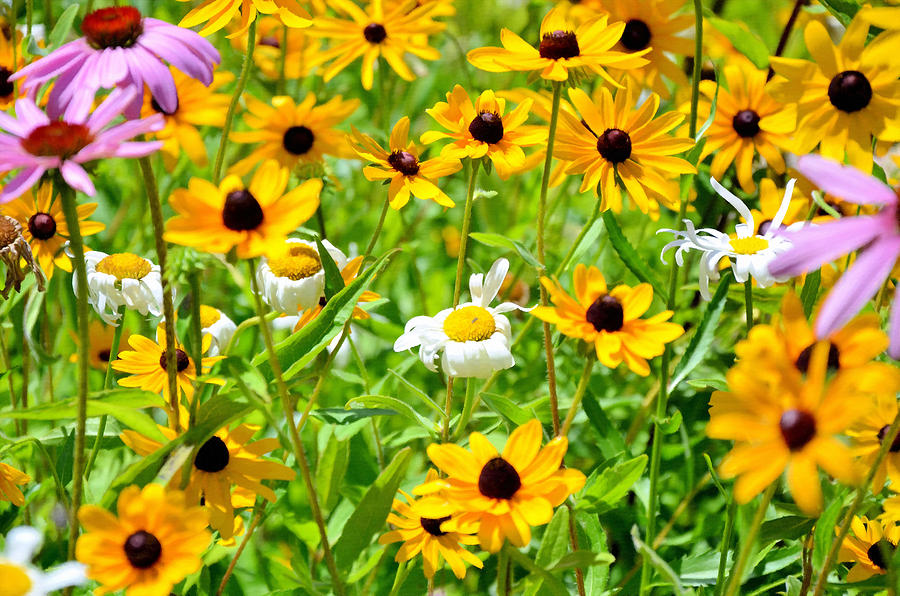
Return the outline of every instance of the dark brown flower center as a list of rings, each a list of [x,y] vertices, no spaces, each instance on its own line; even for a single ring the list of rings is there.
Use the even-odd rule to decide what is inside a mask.
[[[470,124],[468,130],[475,140],[491,144],[495,144],[502,140],[504,133],[504,129],[502,119],[499,115],[491,112],[481,112]]]
[[[630,51],[637,51],[642,50],[649,46],[652,37],[650,29],[644,21],[637,19],[632,19],[627,21],[620,40],[623,46]]]
[[[28,228],[33,237],[40,240],[47,240],[51,238],[56,234],[57,226],[53,217],[47,213],[39,212],[31,216],[28,221]]]
[[[141,13],[134,7],[109,7],[95,10],[84,17],[80,28],[92,47],[99,49],[114,47],[131,47],[143,32]]]
[[[795,367],[804,374],[808,373],[810,362],[815,343],[804,348],[798,356],[795,362]],[[840,367],[840,356],[838,348],[834,343],[830,343],[829,346],[827,361],[827,370],[830,372],[836,372]]]
[[[283,146],[285,150],[294,155],[304,155],[312,148],[315,138],[313,132],[305,126],[292,126],[286,130],[283,136]]]
[[[419,171],[419,163],[417,158],[412,154],[406,151],[395,151],[386,159],[393,169],[407,176],[415,176]]]
[[[151,106],[154,111],[162,114],[171,116],[177,112],[179,107],[178,99],[176,96],[176,104],[174,109],[170,112],[168,112],[160,106],[155,97],[151,99]]]
[[[518,473],[512,465],[501,457],[495,457],[487,462],[483,467],[479,476],[478,485],[479,490],[484,497],[499,499],[511,499],[521,486],[521,481]]]
[[[877,435],[879,442],[883,442],[890,428],[890,425],[885,425],[878,431]],[[899,433],[892,443],[890,448],[890,452],[895,453],[900,452],[900,435]]]
[[[782,436],[785,442],[791,451],[796,451],[802,449],[808,442],[812,440],[816,433],[816,425],[815,418],[809,413],[805,411],[796,409],[791,409],[784,412],[781,417],[779,425]]]
[[[324,308],[327,304],[328,303],[328,299],[324,296],[320,296],[319,301],[319,305]]]
[[[160,559],[162,552],[162,547],[158,539],[152,534],[143,530],[141,530],[130,535],[127,539],[124,545],[124,552],[130,564],[134,567],[140,569],[147,569],[151,567]]]
[[[618,331],[623,327],[624,319],[624,313],[623,308],[619,300],[608,294],[606,294],[596,299],[588,308],[586,312],[586,320],[593,325],[597,331],[602,331],[613,332]]]
[[[222,216],[223,222],[226,227],[235,231],[245,231],[257,229],[265,219],[261,206],[249,190],[243,189],[228,193],[223,207]]]
[[[828,97],[833,106],[840,110],[850,113],[861,110],[869,105],[873,95],[873,91],[870,83],[865,75],[858,71],[851,70],[839,73],[832,79],[828,87]]]
[[[441,524],[446,521],[450,520],[451,516],[447,516],[440,518],[426,518],[424,517],[420,518],[420,524],[424,530],[433,536],[442,536],[448,533],[441,530]]]
[[[259,39],[258,44],[262,46],[274,47],[275,48],[280,48],[280,42],[278,38],[274,36],[264,36]]]
[[[176,368],[177,372],[183,372],[189,365],[189,359],[186,353],[181,349],[176,349],[176,360],[177,366]],[[160,367],[165,371],[167,371],[167,352],[164,350],[160,356],[159,363]]]
[[[772,223],[772,219],[767,219],[760,223],[758,227],[758,235],[765,235],[771,227]]]
[[[371,23],[364,28],[363,33],[365,40],[372,44],[380,44],[386,39],[387,33],[383,25],[376,23]]]
[[[103,349],[97,352],[97,358],[103,362],[109,362],[111,354],[111,350],[107,349]]]
[[[882,540],[873,544],[868,548],[866,553],[872,564],[882,570],[886,570],[888,568],[890,559],[892,559],[896,547],[886,540]],[[889,556],[888,560],[885,560],[885,552]]]
[[[202,445],[195,456],[194,466],[203,472],[214,473],[224,470],[228,465],[230,458],[229,450],[223,440],[217,436],[213,436]]]
[[[732,122],[733,128],[738,135],[743,138],[751,138],[757,135],[760,131],[759,123],[760,119],[759,115],[753,110],[747,109],[739,112],[734,116]]]
[[[32,130],[26,138],[21,141],[22,147],[31,154],[37,156],[55,156],[65,159],[76,154],[94,140],[93,136],[88,127],[81,124],[72,124],[62,121],[54,121],[47,124],[39,126]]]
[[[539,48],[539,53],[542,58],[555,60],[571,58],[580,55],[580,50],[579,45],[574,32],[558,30],[543,35]]]
[[[626,132],[619,129],[607,129],[603,134],[599,136],[596,145],[597,150],[604,159],[614,164],[622,163],[630,157],[632,152],[632,143],[630,137]]]
[[[14,82],[9,81],[9,77],[14,73],[5,67],[0,66],[0,97],[7,97],[13,94],[15,90]]]

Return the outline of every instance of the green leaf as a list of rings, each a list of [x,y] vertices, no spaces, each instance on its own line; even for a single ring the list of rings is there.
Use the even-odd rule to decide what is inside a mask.
[[[642,454],[634,458],[605,469],[599,475],[595,473],[589,478],[578,499],[578,509],[599,513],[613,509],[618,502],[624,497],[641,476],[647,464],[648,458],[646,454]]]
[[[583,398],[582,406],[589,420],[597,431],[595,438],[597,445],[605,459],[610,459],[625,451],[626,447],[623,436],[608,417],[594,397],[588,391]]]
[[[78,4],[73,4],[65,9],[59,17],[48,38],[49,40],[48,50],[50,53],[62,45],[73,26],[74,21],[79,9]]]
[[[367,547],[375,533],[383,529],[397,490],[405,476],[405,472],[412,455],[411,448],[405,448],[399,452],[366,492],[345,525],[345,530],[334,545],[334,553],[338,568],[348,570],[363,550]]]
[[[631,533],[632,539],[636,550],[642,555],[648,558],[652,566],[665,578],[671,583],[672,592],[680,596],[686,594],[686,592],[674,570],[662,559],[658,553],[640,539],[637,526],[633,526]]]
[[[340,270],[330,254],[321,241],[317,236],[315,239],[317,246],[320,260],[322,264],[325,278],[325,285],[324,292],[326,300],[330,300],[341,290],[346,287]]]
[[[760,542],[763,544],[780,540],[795,540],[805,535],[812,529],[815,524],[815,519],[803,516],[785,516],[775,519],[766,521],[762,525],[760,531]]]
[[[517,241],[495,233],[477,233],[470,233],[469,237],[487,246],[500,248],[504,248],[516,251],[525,262],[534,267],[542,267],[537,259],[524,245]]]
[[[817,299],[821,280],[821,270],[819,269],[812,272],[807,273],[805,281],[802,289],[800,298],[803,306],[804,313],[807,318],[811,315]]]
[[[860,3],[853,0],[820,0],[820,3],[824,6],[845,26],[849,25],[853,18],[860,9]]]
[[[517,426],[521,426],[535,417],[534,413],[527,411],[506,397],[497,394],[487,393],[482,393],[482,401],[493,411]]]
[[[361,404],[369,408],[378,407],[388,408],[392,413],[401,415],[408,420],[417,424],[433,433],[438,431],[435,423],[421,415],[410,405],[394,397],[378,395],[366,395],[353,398],[347,403],[347,406],[357,403]]]
[[[681,426],[682,420],[682,415],[680,410],[676,410],[674,414],[665,418],[657,420],[659,427],[659,431],[664,435],[669,435],[678,431]]]
[[[578,526],[584,533],[588,540],[587,546],[593,553],[608,553],[607,535],[602,526],[597,515],[575,511],[576,519]],[[584,579],[587,594],[601,594],[606,588],[608,583],[610,570],[608,566],[593,566],[588,569]]]
[[[543,536],[537,553],[535,557],[535,563],[540,567],[548,570],[553,566],[553,562],[561,559],[567,553],[569,546],[569,510],[565,507],[559,507],[553,516]],[[529,581],[524,592],[525,596],[536,596],[539,592],[543,583],[543,577],[537,576]]]
[[[554,571],[575,568],[587,568],[600,565],[610,565],[615,561],[615,557],[609,553],[597,553],[586,550],[578,550],[564,555],[551,566],[549,570]]]
[[[644,262],[624,235],[612,211],[603,212],[603,218],[610,241],[617,253],[624,263],[640,281],[648,283],[654,288],[654,292],[665,302],[667,298],[667,293],[651,268]]]
[[[396,415],[399,413],[391,409],[375,408],[324,408],[311,411],[311,415],[330,424],[343,425],[350,424],[368,418],[375,416],[382,416],[386,415],[391,416]]]
[[[813,561],[814,569],[820,569],[824,561],[828,551],[835,537],[835,527],[844,504],[844,498],[836,498],[831,500],[815,525],[813,553]]]
[[[423,403],[439,414],[443,416],[444,412],[441,406],[440,406],[429,397],[428,394],[414,385],[406,379],[398,372],[392,369],[388,369],[388,373],[396,378],[419,398],[423,401]]]
[[[699,164],[699,157],[702,152],[702,148],[705,144],[704,136],[715,120],[717,109],[718,97],[721,86],[720,82],[720,76],[714,65],[713,67],[715,74],[716,86],[714,95],[711,103],[709,115],[706,120],[696,133],[696,139],[697,143],[690,153],[691,161],[695,166]],[[701,146],[701,151],[697,152],[696,148]]]
[[[603,221],[598,218],[591,226],[591,227],[585,234],[580,243],[575,249],[571,258],[564,272],[570,270],[576,264],[582,261],[584,256],[590,248],[596,248],[604,226]]]
[[[764,42],[755,34],[749,30],[745,24],[725,20],[709,14],[706,20],[727,37],[734,47],[748,58],[757,68],[762,69],[769,68],[769,51]]]
[[[316,483],[322,508],[330,511],[337,503],[340,493],[341,484],[346,473],[349,461],[349,441],[341,441],[330,435],[325,449],[320,456],[316,470]]]

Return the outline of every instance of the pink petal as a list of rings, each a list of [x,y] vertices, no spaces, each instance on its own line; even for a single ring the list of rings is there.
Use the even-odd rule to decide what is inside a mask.
[[[60,167],[60,171],[67,184],[74,189],[80,191],[89,196],[93,196],[96,192],[95,188],[90,178],[83,168],[78,164],[70,160],[66,160]]]
[[[877,215],[850,217],[819,225],[809,225],[800,230],[779,232],[780,235],[790,240],[793,245],[791,249],[776,258],[769,267],[770,272],[776,277],[792,276],[815,270],[825,263],[830,262],[859,248],[878,236],[895,234],[896,224],[888,218]]]
[[[894,298],[890,316],[889,326],[890,340],[890,345],[888,351],[889,356],[896,360],[900,360],[900,285],[894,292]]]
[[[6,203],[18,197],[33,186],[40,178],[46,170],[44,167],[38,165],[23,170],[9,182],[5,186],[0,194],[0,203]]]
[[[881,204],[885,205],[897,202],[897,196],[891,188],[876,178],[849,166],[815,155],[806,155],[799,159],[797,169],[807,178],[825,192],[852,203],[859,204]]]

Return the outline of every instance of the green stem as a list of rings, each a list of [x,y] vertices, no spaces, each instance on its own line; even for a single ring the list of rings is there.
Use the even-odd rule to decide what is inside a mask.
[[[727,596],[732,596],[738,593],[741,583],[743,574],[751,554],[754,549],[757,534],[764,519],[766,511],[776,488],[778,482],[773,482],[765,491],[760,502],[743,543],[738,560],[733,570],[730,582],[728,586]]]
[[[723,533],[722,541],[720,545],[720,556],[717,574],[716,586],[717,586],[715,594],[719,595],[723,593],[725,589],[725,574],[727,566],[727,557],[732,539],[734,522],[737,506],[735,499],[731,498],[728,504],[725,526]]]
[[[248,37],[247,46],[238,80],[227,110],[220,143],[216,155],[213,173],[213,181],[216,185],[220,181],[224,158],[236,110],[237,105],[246,86],[253,61],[252,57],[256,46],[256,32],[257,20],[252,20],[247,33]]]
[[[510,564],[508,548],[505,543],[498,554],[496,579],[497,587],[496,589],[498,596],[509,596],[509,580],[508,576],[510,568]]]
[[[365,266],[366,262],[371,256],[384,225],[390,202],[388,197],[386,196],[379,219],[370,241],[366,249],[361,267]]]
[[[202,361],[202,345],[203,341],[202,334],[201,311],[201,287],[200,272],[196,270],[192,270],[188,276],[191,293],[191,323],[190,327],[193,356],[197,379],[203,374]],[[189,427],[194,424],[199,407],[200,397],[200,382],[197,382],[197,390],[193,401],[190,405],[190,412]]]
[[[33,21],[33,0],[26,0],[26,36],[30,37],[32,33]],[[15,46],[15,38],[11,41]],[[14,61],[13,64],[17,64]]]
[[[568,413],[558,436],[567,436],[588,386],[595,358],[589,354],[586,358],[585,366]]]
[[[406,561],[404,561],[399,563],[397,569],[392,587],[389,596],[396,596],[410,572],[410,567]]]
[[[748,278],[744,285],[745,293],[745,309],[746,323],[748,334],[753,325],[753,307],[752,284],[752,279],[748,277]]]
[[[467,378],[466,391],[462,413],[458,421],[456,430],[454,434],[454,441],[459,439],[464,432],[473,412],[475,404],[475,382],[473,378]]]
[[[469,160],[471,168],[467,186],[466,195],[461,233],[456,275],[453,298],[453,307],[455,308],[459,303],[462,287],[462,281],[465,264],[467,250],[468,238],[471,222],[472,208],[477,174],[480,167],[480,161],[471,160]]]
[[[123,304],[118,310],[117,320],[120,322],[115,329],[112,343],[110,347],[109,356],[105,373],[103,389],[108,390],[112,388],[113,376],[112,362],[117,358],[117,356],[124,327],[124,319],[126,308]],[[99,451],[104,435],[107,422],[108,416],[104,414],[100,418],[96,439],[90,453],[85,473],[86,479],[89,479],[94,463]]]
[[[579,246],[600,215],[600,206],[602,202],[599,198],[594,203],[593,210],[588,220],[584,225],[563,260],[553,274],[558,277],[565,269],[569,264]]]
[[[279,76],[276,85],[276,95],[282,95],[284,91],[286,75],[285,73],[287,53],[288,43],[288,27],[284,24],[283,27],[281,43],[279,62]]]

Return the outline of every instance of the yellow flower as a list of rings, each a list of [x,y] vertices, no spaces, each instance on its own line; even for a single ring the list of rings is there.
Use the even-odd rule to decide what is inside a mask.
[[[586,478],[579,470],[560,467],[568,446],[566,437],[556,437],[541,449],[542,429],[539,420],[532,420],[512,432],[501,454],[481,433],[472,433],[469,438],[470,452],[455,444],[429,445],[427,452],[430,459],[447,477],[426,483],[412,491],[418,495],[439,493],[445,499],[436,499],[432,502],[419,502],[418,509],[422,516],[438,519],[456,512],[465,523],[479,523],[478,537],[481,548],[492,553],[498,552],[507,538],[516,547],[525,547],[531,540],[531,527],[547,524],[553,516],[553,509],[583,487]]]
[[[900,527],[894,523],[883,523],[878,520],[870,520],[865,517],[854,516],[851,523],[852,535],[848,534],[841,545],[838,558],[839,562],[850,562],[854,563],[844,581],[849,583],[863,581],[875,575],[881,575],[886,574],[890,558],[885,558],[884,551],[893,554],[900,540]]]
[[[436,60],[441,56],[438,51],[427,44],[427,36],[443,31],[445,25],[432,20],[440,3],[430,2],[418,6],[415,0],[393,3],[385,10],[383,0],[374,0],[363,9],[350,0],[330,0],[329,4],[341,17],[317,17],[309,32],[310,36],[326,38],[332,41],[333,45],[321,55],[322,62],[334,61],[323,71],[323,78],[326,83],[359,57],[363,59],[361,76],[363,87],[367,90],[372,88],[374,76],[374,66],[379,57],[383,57],[398,76],[408,81],[414,80],[416,76],[402,58],[408,52],[424,60]]]
[[[809,153],[819,144],[823,156],[843,163],[845,154],[850,164],[868,173],[873,165],[872,138],[888,141],[900,141],[900,61],[895,46],[888,60],[886,42],[891,40],[885,35],[879,35],[864,48],[870,25],[860,18],[855,18],[848,27],[839,45],[835,47],[825,27],[819,22],[810,22],[804,32],[806,45],[814,61],[774,57],[770,61],[778,76],[770,83],[772,96],[785,104],[796,103],[799,120],[795,135],[795,152],[801,154]]]
[[[246,99],[248,112],[243,119],[251,130],[244,132],[234,132],[231,139],[239,143],[263,143],[246,158],[234,164],[229,171],[243,176],[259,163],[274,158],[283,168],[291,170],[299,164],[323,162],[323,155],[350,158],[354,156],[345,139],[345,133],[337,131],[333,127],[347,118],[359,105],[359,100],[355,99],[345,101],[338,95],[324,104],[316,106],[316,96],[309,92],[299,106],[288,96],[273,96],[271,106],[251,97]]]
[[[16,84],[7,79],[25,66],[25,49],[21,43],[22,35],[16,31],[16,42],[6,36],[6,31],[0,31],[0,110],[5,110],[13,106],[16,99],[24,95],[21,91],[17,93]],[[21,80],[19,86],[21,90]]]
[[[203,508],[186,506],[183,493],[176,491],[167,492],[159,484],[150,484],[141,489],[136,486],[128,486],[119,495],[116,516],[101,508],[91,505],[82,506],[77,515],[87,532],[79,537],[76,546],[76,559],[88,566],[87,576],[102,585],[94,593],[101,595],[126,589],[126,596],[143,596],[168,594],[173,586],[202,567],[201,555],[210,542],[210,533],[206,530],[207,515]]]
[[[501,179],[506,179],[524,165],[526,158],[522,147],[540,144],[546,140],[547,132],[543,127],[523,126],[532,104],[530,99],[525,100],[509,113],[505,114],[506,100],[495,97],[494,91],[486,90],[480,95],[474,105],[463,87],[457,84],[447,96],[447,102],[439,102],[425,111],[450,132],[428,131],[421,136],[422,143],[430,144],[441,139],[452,139],[453,142],[444,146],[441,153],[443,157],[461,159],[467,157],[474,159],[489,158]]]
[[[208,86],[173,67],[169,67],[177,89],[177,108],[172,114],[165,112],[148,91],[145,95],[142,116],[147,117],[157,113],[164,114],[165,128],[152,134],[164,143],[161,150],[167,168],[171,172],[184,152],[196,166],[205,167],[208,162],[206,146],[197,126],[221,127],[224,123],[225,115],[230,99],[229,94],[215,93],[217,89],[233,80],[233,74],[225,72],[215,72],[212,84]]]
[[[610,368],[616,368],[624,361],[630,370],[642,376],[649,376],[650,369],[647,360],[662,354],[666,343],[673,341],[685,332],[680,325],[668,321],[673,315],[673,311],[665,311],[646,319],[638,318],[650,308],[653,297],[651,285],[644,283],[633,288],[623,284],[609,290],[603,275],[597,268],[577,264],[573,278],[575,298],[565,292],[557,281],[542,276],[541,282],[549,293],[554,306],[537,306],[530,313],[543,321],[556,325],[561,334],[595,344],[598,361]]]
[[[0,463],[0,501],[7,501],[18,507],[22,507],[25,503],[23,492],[17,487],[31,481],[31,478],[26,474],[4,463]]]
[[[888,430],[898,412],[898,404],[896,396],[880,395],[875,398],[874,406],[866,409],[866,413],[860,418],[848,429],[847,434],[852,440],[852,452],[866,468],[871,468],[878,453]],[[888,452],[876,471],[872,484],[872,491],[877,494],[881,491],[887,478],[900,483],[900,436],[892,444]]]
[[[208,36],[224,27],[239,13],[241,17],[241,24],[239,29],[228,36],[230,38],[243,34],[257,17],[257,13],[276,16],[286,26],[296,28],[309,27],[312,23],[310,14],[303,8],[298,0],[207,0],[202,4],[190,11],[178,25],[182,27],[193,27],[205,22],[205,26],[199,31],[199,35]],[[191,0],[178,0],[184,2]]]
[[[324,296],[320,296],[318,304],[312,308],[300,311],[300,316],[294,328],[295,333],[316,318],[327,304],[327,300]],[[348,261],[342,270],[341,273],[345,286],[349,284],[358,276],[363,260],[363,256],[358,256]],[[367,290],[361,294],[357,304],[371,302],[381,299],[380,294]],[[370,318],[370,314],[355,304],[352,314],[352,319],[362,320]]]
[[[284,195],[290,175],[289,171],[279,167],[275,160],[267,160],[255,173],[248,188],[238,176],[230,175],[223,179],[218,187],[201,178],[191,178],[187,189],[175,189],[168,202],[178,215],[167,222],[165,236],[166,241],[187,246],[192,246],[209,253],[225,253],[235,247],[239,258],[252,258],[281,247],[287,235],[312,216],[318,207],[322,183],[321,179],[309,179]]]
[[[111,356],[112,346],[115,332],[115,328],[94,320],[89,322],[89,360],[90,366],[98,370],[105,371]],[[127,341],[130,335],[129,331],[123,329],[120,341],[120,345]],[[70,362],[74,363],[78,361],[78,355],[77,350],[70,357]],[[77,334],[70,330],[70,335],[77,346],[78,340]]]
[[[522,71],[541,71],[541,78],[557,81],[567,81],[570,76],[569,69],[588,68],[613,85],[619,86],[604,68],[630,69],[644,66],[649,63],[642,57],[649,49],[634,53],[610,50],[617,43],[626,27],[624,23],[608,23],[605,14],[576,26],[569,22],[562,8],[554,8],[548,12],[541,23],[539,48],[535,48],[509,29],[504,28],[501,32],[501,42],[504,48],[490,47],[479,48],[468,52],[468,60],[478,68],[491,72]]]
[[[688,138],[671,137],[668,133],[676,128],[685,116],[674,110],[654,118],[659,106],[660,97],[652,93],[641,106],[636,107],[636,89],[630,86],[618,91],[614,100],[608,89],[602,87],[595,102],[581,89],[569,89],[569,97],[581,116],[581,120],[565,112],[560,112],[560,127],[556,141],[556,156],[568,163],[565,174],[584,174],[579,192],[591,190],[602,200],[601,209],[612,209],[616,212],[621,211],[621,199],[617,179],[621,180],[625,191],[643,213],[649,213],[659,201],[668,207],[674,207],[677,194],[677,184],[673,178],[679,174],[694,173],[695,169],[689,162],[674,156],[691,148],[694,142]]]
[[[235,535],[235,506],[253,506],[253,495],[257,494],[271,502],[275,502],[276,496],[272,489],[262,484],[262,480],[293,480],[296,474],[292,469],[278,462],[261,459],[260,456],[280,447],[277,438],[267,438],[249,442],[260,427],[242,423],[233,429],[223,428],[201,445],[196,453],[185,495],[188,503],[204,504],[210,514],[210,525],[227,541]],[[120,436],[124,443],[141,455],[148,455],[161,448],[161,444],[136,432],[126,430]],[[160,432],[170,441],[178,436],[178,432],[159,425]],[[232,493],[232,484],[245,490],[238,498],[239,505],[235,505]],[[175,485],[181,476],[176,475],[170,484]]]
[[[779,173],[784,173],[786,167],[781,152],[790,150],[790,136],[796,124],[796,105],[784,107],[769,96],[765,89],[767,71],[758,69],[746,59],[734,59],[722,69],[727,87],[717,87],[716,81],[701,81],[700,90],[705,97],[700,106],[700,122],[706,121],[710,113],[712,103],[718,90],[715,118],[706,134],[707,140],[701,155],[701,160],[714,154],[710,170],[711,175],[720,181],[728,168],[734,162],[738,181],[745,192],[755,192],[756,186],[752,178],[754,157],[758,152],[766,161],[767,165]]]
[[[424,200],[430,199],[445,207],[452,207],[456,204],[436,185],[435,180],[459,171],[462,165],[457,158],[440,157],[424,161],[418,160],[421,150],[415,143],[408,140],[409,126],[410,122],[408,117],[403,117],[395,125],[390,136],[388,150],[383,149],[375,140],[352,127],[351,143],[356,153],[363,159],[373,164],[364,168],[363,173],[369,181],[390,181],[388,193],[391,208],[400,209],[408,202],[411,195]]]
[[[777,215],[784,199],[785,189],[777,187],[774,181],[768,178],[764,178],[760,181],[759,192],[759,209],[750,209],[755,228],[752,233],[755,235],[764,235]],[[799,185],[797,184],[781,224],[787,226],[799,222],[804,221],[812,203],[809,196],[797,192]],[[740,219],[745,223],[744,218]]]
[[[300,79],[310,74],[321,62],[321,42],[309,36],[308,31],[294,28],[286,28],[275,17],[263,17],[257,20],[256,39],[253,56],[254,62],[259,71],[267,78],[275,80],[280,79],[282,68],[282,46],[286,39],[287,45],[284,49],[284,76],[286,80]],[[232,46],[242,54],[246,53],[248,37],[246,33],[231,38]]]
[[[36,189],[30,189],[17,199],[0,207],[0,212],[18,221],[22,228],[22,235],[29,244],[34,257],[38,262],[47,279],[51,279],[55,266],[67,272],[72,272],[71,259],[62,251],[68,240],[68,227],[60,202],[55,201],[52,183],[43,183]],[[77,210],[82,236],[90,236],[106,229],[103,223],[87,220],[97,208],[97,203],[79,203]]]

